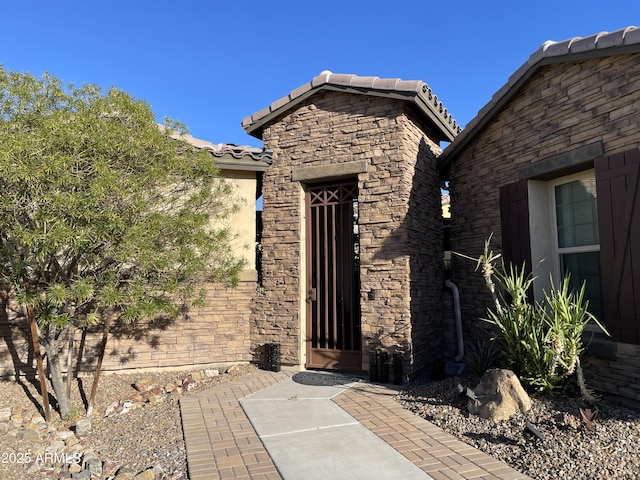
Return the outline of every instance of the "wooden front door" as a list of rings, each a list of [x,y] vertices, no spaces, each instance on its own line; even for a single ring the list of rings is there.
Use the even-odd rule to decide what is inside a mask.
[[[352,370],[361,370],[361,362],[359,252],[357,182],[311,186],[307,188],[306,198],[307,218],[307,358],[306,368],[318,368]]]

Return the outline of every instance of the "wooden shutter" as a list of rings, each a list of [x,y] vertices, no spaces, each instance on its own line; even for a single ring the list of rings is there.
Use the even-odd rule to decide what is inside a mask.
[[[528,193],[527,180],[524,179],[500,188],[500,205],[502,240],[502,254],[505,265],[511,264],[518,267],[522,267],[523,261],[526,265],[526,273],[531,273],[531,258],[529,216]]]
[[[604,321],[608,330],[616,341],[640,345],[640,197],[638,193],[640,173],[640,150],[634,150],[602,158],[595,161],[595,166],[600,244],[601,276],[602,280],[604,311]]]

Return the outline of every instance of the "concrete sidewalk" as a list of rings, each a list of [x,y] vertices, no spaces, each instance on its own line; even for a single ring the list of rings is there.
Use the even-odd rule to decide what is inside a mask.
[[[355,384],[348,381],[342,385],[304,385],[289,378],[277,384],[244,398],[240,403],[283,478],[290,479],[322,480],[331,479],[340,480],[381,478],[386,479],[428,480],[432,478],[355,419],[331,400]],[[320,378],[328,374],[316,373]]]
[[[326,382],[327,377],[320,377],[317,386],[292,381],[293,372],[260,372],[184,398],[180,402],[190,479],[283,479],[347,478],[351,480],[405,478],[444,480],[461,479],[490,479],[517,480],[529,478],[505,464],[462,442],[421,418],[402,408],[393,398],[398,391],[392,387],[365,382],[345,383],[342,378]],[[306,379],[329,374],[305,372]]]

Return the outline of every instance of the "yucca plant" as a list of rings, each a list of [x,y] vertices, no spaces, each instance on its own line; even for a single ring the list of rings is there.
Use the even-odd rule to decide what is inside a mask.
[[[581,393],[586,400],[592,402],[596,400],[591,391],[586,387],[579,357],[584,351],[582,335],[587,324],[592,321],[608,336],[607,331],[588,310],[588,302],[584,297],[585,284],[577,291],[570,289],[570,275],[565,275],[559,288],[552,285],[550,292],[545,293],[543,302],[532,304],[527,294],[535,278],[525,272],[525,264],[518,268],[510,264],[497,269],[493,265],[500,256],[489,250],[490,237],[485,243],[484,253],[477,260],[494,301],[495,308],[487,310],[487,316],[484,320],[495,327],[495,338],[502,347],[504,363],[516,373],[524,384],[537,391],[546,392],[551,391],[570,375],[576,372]]]
[[[595,399],[592,393],[585,385],[580,362],[580,357],[584,351],[582,336],[585,327],[591,322],[595,323],[605,334],[609,335],[605,327],[588,310],[588,301],[584,299],[585,284],[578,290],[570,290],[570,275],[565,275],[559,288],[552,287],[551,291],[545,294],[545,302],[544,319],[550,333],[551,347],[553,352],[549,366],[549,374],[554,377],[565,378],[577,371],[578,385],[584,398],[593,403]]]

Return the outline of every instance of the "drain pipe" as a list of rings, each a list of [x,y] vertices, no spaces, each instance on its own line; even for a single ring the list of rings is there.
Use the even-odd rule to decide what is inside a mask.
[[[460,300],[459,290],[457,286],[449,280],[445,280],[445,286],[451,289],[453,293],[454,309],[455,314],[456,328],[458,347],[458,353],[454,360],[459,363],[464,357],[464,341],[463,336],[461,315]]]

